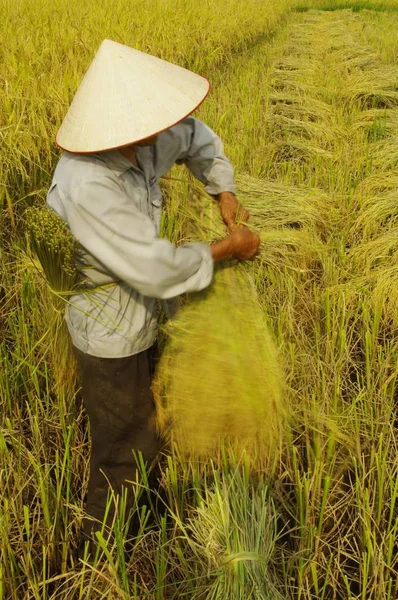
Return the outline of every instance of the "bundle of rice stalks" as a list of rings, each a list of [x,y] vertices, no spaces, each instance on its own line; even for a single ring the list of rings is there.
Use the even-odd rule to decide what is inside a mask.
[[[354,105],[361,109],[370,109],[374,108],[385,109],[391,109],[398,106],[398,94],[396,82],[392,83],[388,73],[383,77],[380,76],[379,70],[372,72],[370,71],[360,75],[356,74],[349,79],[346,86],[341,92],[341,98],[351,105]]]
[[[366,69],[374,69],[380,66],[380,57],[370,48],[350,44],[346,44],[334,52],[334,57],[339,64],[345,64],[350,70],[359,69],[361,70]]]
[[[269,181],[240,174],[236,180],[239,201],[249,210],[251,215],[248,227],[252,227],[259,233],[261,241],[260,252],[260,259],[256,261],[256,277],[265,277],[264,269],[269,267],[282,271],[290,269],[300,272],[308,271],[314,268],[318,271],[323,260],[325,247],[320,238],[327,238],[335,218],[335,214],[330,197],[324,192],[316,189],[310,190],[285,186]],[[220,217],[219,206],[194,183],[190,185],[192,192],[190,202],[181,208],[180,214],[189,225],[184,233],[186,238],[196,240],[200,239],[209,243],[216,241],[225,236],[225,227]]]
[[[78,286],[78,275],[75,263],[75,255],[77,248],[77,242],[64,222],[52,211],[45,207],[31,207],[25,211],[25,220],[27,233],[31,248],[37,258],[30,258],[25,267],[38,276],[43,275],[37,287],[37,293],[41,296],[40,300],[41,316],[37,315],[38,322],[36,326],[43,340],[47,336],[47,344],[45,348],[45,354],[52,364],[52,371],[54,378],[54,387],[56,391],[74,389],[76,378],[76,367],[71,348],[70,340],[63,317],[64,309],[68,298]]]
[[[384,195],[398,189],[398,176],[393,173],[384,172],[382,173],[375,173],[363,179],[357,187],[355,195],[360,199],[372,196]]]
[[[303,60],[303,57],[290,56],[286,56],[279,59],[274,65],[274,71],[276,72],[280,71],[285,72],[294,72],[299,73],[305,76],[311,75],[315,69],[321,66],[320,62],[316,60]]]
[[[277,538],[277,515],[264,481],[255,487],[249,485],[245,476],[238,470],[232,472],[226,471],[221,479],[214,468],[215,485],[207,488],[203,497],[184,528],[184,539],[188,540],[189,548],[184,554],[185,562],[187,555],[192,554],[191,569],[188,568],[187,579],[193,577],[196,582],[196,590],[189,596],[194,600],[282,600],[283,596],[278,591],[271,564],[275,559],[275,549]]]
[[[157,372],[153,388],[158,409],[158,426],[163,435],[173,443],[181,454],[191,457],[217,457],[223,440],[229,440],[238,457],[248,455],[256,466],[268,464],[278,453],[283,433],[284,413],[282,400],[283,376],[278,360],[278,353],[256,296],[255,287],[242,266],[220,269],[215,275],[214,282],[208,290],[192,297],[173,322],[166,327],[168,338]]]
[[[40,263],[51,291],[60,296],[65,292],[71,292],[77,284],[77,271],[75,263],[75,256],[77,248],[77,242],[71,233],[65,222],[52,211],[45,207],[30,207],[25,212],[25,222],[31,246]]]
[[[315,95],[317,90],[316,86],[310,82],[300,81],[299,73],[287,71],[280,71],[274,70],[270,84],[274,90],[286,93],[290,92],[304,94],[310,94]]]

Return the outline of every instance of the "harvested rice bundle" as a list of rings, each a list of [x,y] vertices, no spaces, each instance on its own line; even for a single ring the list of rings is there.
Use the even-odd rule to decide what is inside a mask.
[[[312,74],[315,69],[321,67],[322,63],[316,60],[303,60],[302,57],[287,56],[279,59],[274,65],[274,69],[276,72],[281,71],[295,72],[300,73],[304,75]]]
[[[59,295],[65,292],[71,292],[77,283],[77,271],[75,263],[75,255],[77,248],[77,242],[64,221],[52,211],[45,207],[30,207],[25,212],[25,222],[32,249],[37,256],[51,290]]]
[[[52,374],[54,381],[54,390],[70,390],[75,388],[77,372],[70,339],[63,316],[64,309],[68,298],[78,286],[78,275],[75,263],[75,255],[78,244],[66,224],[57,214],[45,207],[31,207],[25,211],[25,222],[30,245],[37,259],[33,259],[34,271],[37,275],[41,270],[44,275],[41,280],[37,290],[40,295],[41,314],[38,318],[40,322],[38,326],[43,339],[47,336],[48,344],[44,346],[46,359],[50,359],[52,366]],[[25,268],[32,269],[32,260],[30,256]]]
[[[181,554],[184,558],[191,557],[192,577],[207,582],[208,588],[205,595],[201,585],[190,595],[191,600],[229,599],[240,600],[282,600],[287,598],[278,591],[277,581],[271,565],[275,557],[278,530],[277,525],[278,517],[265,482],[262,478],[255,486],[248,481],[243,469],[223,470],[222,477],[213,466],[212,473],[214,481],[213,487],[206,487],[198,501],[198,505],[190,511],[190,516],[184,528],[184,534],[181,538],[183,546]]]
[[[383,195],[398,189],[398,177],[396,174],[387,172],[380,173],[376,172],[362,180],[356,189],[356,195],[359,199],[374,196]]]
[[[260,252],[260,260],[256,261],[256,277],[268,267],[280,270],[290,269],[301,272],[319,268],[323,260],[325,247],[320,238],[326,237],[333,221],[334,213],[329,196],[324,191],[295,188],[241,174],[236,179],[237,189],[240,202],[250,211],[251,217],[248,226],[254,228],[259,233],[261,241]],[[190,183],[192,193],[190,202],[181,207],[179,213],[187,225],[184,238],[196,240],[200,239],[210,243],[218,240],[225,235],[225,227],[221,220],[217,203],[194,183]]]
[[[312,83],[301,81],[298,73],[294,71],[293,72],[287,71],[274,71],[270,84],[274,90],[286,93],[305,94],[311,94],[315,95],[317,90],[316,86]]]
[[[304,272],[316,269],[318,272],[322,265],[325,248],[321,241],[311,232],[305,230],[301,231],[294,231],[287,229],[274,230],[260,232],[261,245],[260,250],[260,259],[257,264],[258,268],[270,267],[279,271],[292,270],[299,272]]]
[[[242,267],[220,269],[216,274],[213,285],[207,291],[193,296],[174,321],[166,328],[168,340],[159,365],[154,385],[154,390],[158,411],[158,427],[183,455],[194,457],[217,456],[222,439],[228,439],[239,456],[247,453],[255,465],[263,464],[277,453],[280,446],[284,413],[282,401],[283,375],[278,362],[278,352],[265,321],[264,314],[258,302],[254,285]]]
[[[348,44],[334,51],[334,56],[339,64],[346,64],[349,69],[374,69],[382,66],[381,64],[380,57],[370,48]]]
[[[347,80],[347,84],[341,92],[341,97],[346,100],[349,104],[355,104],[364,109],[381,108],[390,109],[398,106],[398,91],[396,91],[397,71],[395,70],[393,74],[387,69],[383,73],[378,69],[373,71],[357,72]],[[395,80],[390,77],[395,76]]]

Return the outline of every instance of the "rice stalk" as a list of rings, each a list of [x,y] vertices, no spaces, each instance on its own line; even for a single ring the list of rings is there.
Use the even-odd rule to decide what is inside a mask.
[[[360,210],[351,230],[351,234],[358,238],[366,240],[380,234],[383,230],[387,230],[396,226],[398,222],[398,189],[384,194],[363,199]]]

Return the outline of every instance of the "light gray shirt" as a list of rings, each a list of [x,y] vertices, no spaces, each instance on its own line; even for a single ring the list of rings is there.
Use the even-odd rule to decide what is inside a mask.
[[[156,299],[170,299],[186,292],[199,291],[210,284],[213,272],[213,263],[209,245],[200,243],[189,243],[176,247],[168,241],[158,237],[162,202],[158,179],[166,174],[174,163],[183,164],[204,184],[207,192],[214,195],[224,191],[234,192],[233,168],[223,153],[221,141],[210,128],[193,117],[189,118],[160,135],[155,146],[136,148],[136,156],[139,167],[135,166],[117,150],[85,155],[65,152],[58,163],[47,198],[48,205],[64,220],[79,243],[77,265],[86,289],[70,298],[66,313],[66,320],[73,344],[83,352],[96,356],[113,358],[129,356],[145,350],[155,342],[157,327],[157,310]]]

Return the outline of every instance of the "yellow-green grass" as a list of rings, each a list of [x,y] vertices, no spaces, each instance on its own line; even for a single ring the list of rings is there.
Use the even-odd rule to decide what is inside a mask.
[[[224,598],[227,592],[234,599],[243,589],[247,598],[269,598],[270,583],[287,599],[394,600],[397,594],[397,462],[396,411],[397,339],[390,311],[394,306],[395,277],[393,227],[388,210],[379,222],[366,212],[373,202],[381,211],[394,187],[394,103],[380,120],[379,100],[394,99],[394,80],[384,77],[396,61],[395,12],[310,12],[285,15],[285,5],[260,2],[199,3],[172,2],[126,3],[46,2],[11,2],[1,4],[6,63],[0,68],[7,87],[1,110],[4,159],[2,164],[4,248],[1,255],[0,288],[1,367],[6,376],[0,378],[1,423],[0,460],[5,472],[1,480],[0,553],[0,597],[49,598]],[[227,448],[224,463],[218,468],[169,455],[162,465],[162,499],[153,505],[155,525],[145,526],[145,514],[141,514],[142,534],[135,542],[132,562],[127,565],[119,548],[113,549],[107,566],[92,567],[76,563],[72,553],[77,543],[87,476],[88,437],[79,402],[72,389],[57,383],[48,342],[46,311],[48,293],[36,268],[27,268],[24,238],[19,233],[19,209],[43,197],[57,156],[51,140],[66,106],[99,41],[106,36],[146,48],[207,73],[213,84],[213,92],[198,114],[220,133],[237,170],[240,196],[249,205],[263,240],[260,259],[244,267],[255,285],[287,379],[282,398],[290,416],[281,452],[272,469],[253,475],[249,463],[233,471]],[[165,182],[167,201],[164,232],[177,242],[199,231],[191,215],[199,200],[186,183]],[[253,179],[266,180],[264,195],[249,189]],[[308,241],[288,248],[277,242],[290,236]],[[204,221],[209,224],[207,201],[203,197]],[[271,27],[276,28],[276,37],[266,39]],[[159,509],[164,501],[168,508],[165,517]],[[275,17],[284,14],[278,26]]]

